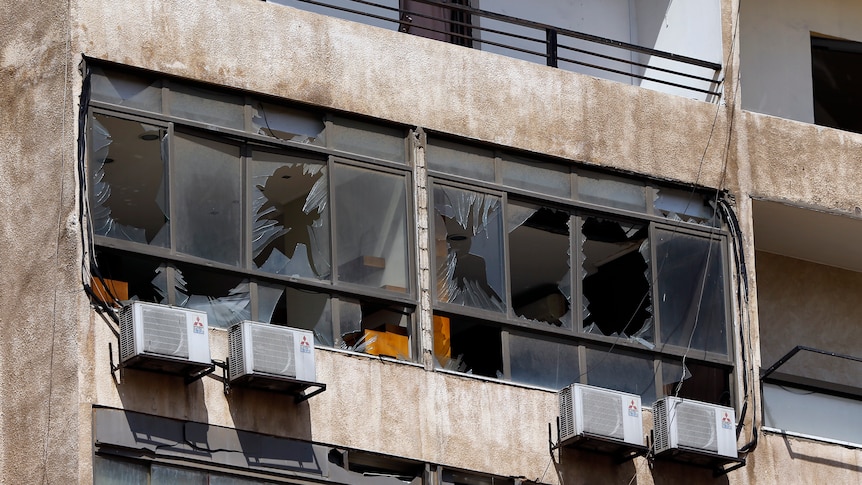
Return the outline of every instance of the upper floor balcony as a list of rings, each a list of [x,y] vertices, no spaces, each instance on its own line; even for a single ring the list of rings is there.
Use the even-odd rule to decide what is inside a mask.
[[[518,0],[304,0],[268,0],[271,2],[455,44],[654,90],[715,103],[722,95],[722,41],[719,2],[714,0],[691,0],[684,2],[665,0],[600,0],[523,2]]]

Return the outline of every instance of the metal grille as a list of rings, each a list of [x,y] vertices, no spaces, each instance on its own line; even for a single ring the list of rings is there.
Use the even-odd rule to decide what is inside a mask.
[[[253,371],[292,377],[296,377],[296,369],[294,351],[294,333],[283,327],[264,325],[251,325],[253,361]]]
[[[665,398],[654,403],[653,407],[654,435],[654,444],[655,452],[658,453],[670,448],[667,409],[667,402]]]
[[[141,306],[141,316],[143,328],[143,350],[146,352],[187,359],[189,355],[187,334],[186,316],[183,311],[153,306]]]
[[[676,405],[675,418],[677,420],[678,442],[679,447],[693,448],[718,452],[718,445],[716,437],[716,417],[714,408],[691,403],[681,402]]]
[[[564,440],[575,434],[574,412],[573,401],[573,389],[571,385],[559,391],[558,395],[559,399],[560,427],[560,439]]]
[[[130,305],[124,307],[120,312],[120,360],[125,360],[133,356],[135,352],[135,344],[134,337],[135,333],[134,328],[133,307]]]
[[[622,397],[616,394],[582,387],[582,401],[584,421],[584,431],[598,435],[623,440],[624,436],[624,429],[622,425]]]
[[[240,324],[232,327],[229,334],[229,373],[231,379],[246,373],[245,365],[245,361],[242,342],[242,338],[244,325]]]

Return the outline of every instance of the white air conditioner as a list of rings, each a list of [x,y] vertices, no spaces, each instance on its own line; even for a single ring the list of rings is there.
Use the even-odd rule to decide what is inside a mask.
[[[212,367],[210,355],[207,319],[206,313],[197,311],[145,302],[135,301],[120,310],[120,361],[122,366],[185,375],[189,376]]]
[[[665,455],[684,461],[711,463],[716,463],[715,459],[703,461],[702,456],[730,459],[731,462],[737,458],[735,419],[735,413],[733,408],[674,397],[667,397],[655,403],[653,408],[654,420],[654,441],[655,453],[657,457]]]
[[[236,384],[275,390],[288,390],[294,388],[298,381],[313,383],[316,378],[313,335],[311,331],[269,324],[247,321],[243,321],[231,327],[229,335],[230,358],[229,363],[229,377],[231,384]]]
[[[644,443],[641,403],[641,398],[637,395],[581,384],[572,384],[558,392],[560,407],[560,441],[562,445],[584,441],[597,440],[608,443],[626,446],[643,447]],[[585,442],[584,447],[594,448],[600,451],[611,451],[620,450],[619,446],[609,446],[596,443],[588,446]]]

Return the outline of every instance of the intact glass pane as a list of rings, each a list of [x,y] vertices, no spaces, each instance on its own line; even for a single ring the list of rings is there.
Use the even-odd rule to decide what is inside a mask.
[[[587,383],[591,385],[640,395],[644,403],[652,403],[656,401],[655,375],[653,359],[647,357],[643,357],[600,349],[586,348]]]
[[[405,130],[398,128],[393,128],[345,118],[334,118],[332,130],[327,130],[327,141],[333,149],[396,162],[405,162],[406,142]]]
[[[333,193],[335,200],[338,276],[340,281],[360,284],[402,293],[410,292],[409,267],[407,200],[405,177],[401,175],[393,175],[339,164],[335,166]]]
[[[862,412],[862,401],[798,388],[788,385],[763,383],[764,425],[786,431],[862,445],[862,420],[858,419]]]
[[[437,283],[438,299],[441,301],[490,310],[505,311],[505,293],[503,283],[503,247],[502,200],[496,196],[443,186],[434,186],[435,219],[435,260],[437,268]]]
[[[204,472],[175,467],[169,467],[152,464],[150,485],[174,485],[178,484],[189,485],[208,485],[208,474]]]
[[[94,65],[91,69],[91,99],[102,101],[148,111],[157,112],[162,112],[161,80],[149,76],[115,71]]]
[[[426,164],[428,169],[480,180],[492,182],[495,180],[494,155],[493,151],[442,140],[433,139],[429,138],[426,149]]]
[[[210,124],[242,130],[244,126],[244,98],[240,96],[179,84],[171,84],[171,92],[170,115]]]
[[[579,382],[580,375],[577,346],[513,334],[509,335],[509,345],[512,381],[557,390],[575,382]]]
[[[579,174],[577,179],[579,200],[590,203],[611,207],[641,212],[646,211],[645,187],[641,184],[613,178],[607,176],[586,174]]]
[[[507,207],[512,305],[516,315],[526,319],[544,322],[554,326],[571,328],[571,289],[569,221],[570,217],[568,213],[547,208],[511,202]]]
[[[242,208],[241,171],[239,147],[177,132],[174,150],[176,161],[173,167],[172,196],[175,201],[176,237],[177,250],[183,253],[233,265],[240,265]]]
[[[164,247],[169,244],[169,229],[165,186],[167,153],[163,148],[167,140],[167,130],[163,127],[94,113],[90,120],[90,143],[89,184],[91,220],[95,234],[130,241]]]
[[[560,164],[543,163],[507,156],[503,159],[502,168],[503,185],[511,187],[564,198],[572,198],[571,179],[569,168]]]
[[[656,263],[661,341],[667,344],[709,352],[727,354],[728,348],[727,322],[721,241],[660,229],[657,230]]]
[[[148,482],[148,475],[149,467],[144,464],[140,464],[122,460],[114,459],[96,455],[93,464],[93,479],[94,485],[146,485]]]
[[[257,151],[254,155],[252,165],[253,174],[249,189],[252,197],[251,217],[252,223],[252,254],[254,267],[270,273],[328,280],[331,272],[330,253],[330,231],[328,201],[328,181],[325,161],[291,155]]]

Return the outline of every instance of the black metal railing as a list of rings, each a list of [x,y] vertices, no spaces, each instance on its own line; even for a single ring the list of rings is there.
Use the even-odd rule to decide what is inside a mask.
[[[368,0],[275,0],[284,4],[295,4],[299,9],[304,4],[320,7],[318,11],[378,25],[389,25],[402,32],[428,37],[468,47],[484,50],[492,49],[499,53],[544,63],[549,66],[570,70],[595,70],[595,76],[604,77],[601,73],[612,74],[611,78],[632,78],[708,95],[717,99],[721,93],[721,64],[702,60],[602,37],[517,18],[456,3],[463,0],[400,0],[399,8]],[[677,68],[651,65],[633,54],[664,59]]]

